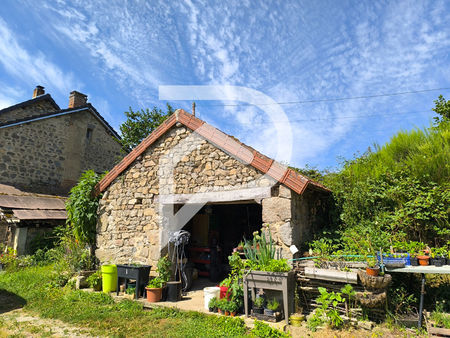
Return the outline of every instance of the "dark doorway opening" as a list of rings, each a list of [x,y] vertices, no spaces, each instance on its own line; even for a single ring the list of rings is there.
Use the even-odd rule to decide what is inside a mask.
[[[228,270],[228,257],[244,238],[249,240],[253,237],[253,232],[261,229],[262,221],[262,206],[254,201],[248,201],[244,202],[214,203],[205,205],[186,225],[183,229],[190,232],[191,236],[187,251],[188,259],[192,267],[197,271],[199,276],[209,277],[212,281],[216,282],[222,279]]]

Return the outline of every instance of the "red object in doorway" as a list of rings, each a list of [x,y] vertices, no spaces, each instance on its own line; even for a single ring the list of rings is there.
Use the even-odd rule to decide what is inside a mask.
[[[220,286],[220,299],[225,298],[227,295],[228,287],[224,286]],[[229,299],[229,294],[228,297]]]

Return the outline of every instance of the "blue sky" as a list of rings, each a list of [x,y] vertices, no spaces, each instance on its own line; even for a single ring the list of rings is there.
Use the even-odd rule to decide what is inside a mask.
[[[36,84],[43,85],[62,108],[67,107],[69,91],[77,90],[87,94],[90,101],[117,130],[129,106],[134,108],[164,106],[165,102],[158,100],[158,85],[232,85],[248,87],[262,92],[278,102],[315,100],[354,97],[419,90],[450,87],[450,2],[444,1],[193,1],[49,1],[3,0],[0,9],[0,108],[29,99]],[[337,167],[340,158],[351,158],[355,153],[363,152],[374,143],[385,143],[396,131],[428,126],[432,117],[433,100],[440,94],[450,99],[450,89],[421,93],[360,99],[282,105],[293,131],[293,155],[288,161],[295,166]],[[218,101],[197,101],[197,115],[268,155],[274,156],[275,131],[267,115],[253,106],[222,106],[240,102]],[[175,101],[171,105],[190,110],[190,102]]]

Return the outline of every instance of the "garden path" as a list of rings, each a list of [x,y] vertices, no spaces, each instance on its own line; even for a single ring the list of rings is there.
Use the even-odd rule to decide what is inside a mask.
[[[0,338],[13,336],[34,337],[94,337],[89,334],[89,330],[84,328],[76,327],[55,319],[45,319],[38,316],[29,311],[23,309],[25,301],[13,294],[0,289]]]

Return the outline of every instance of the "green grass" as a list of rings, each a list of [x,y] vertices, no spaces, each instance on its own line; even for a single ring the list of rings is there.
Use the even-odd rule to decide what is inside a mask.
[[[450,329],[450,314],[439,312],[432,312],[431,317],[431,318],[439,327],[443,327],[449,329]]]
[[[45,318],[58,319],[68,323],[88,329],[95,335],[122,336],[139,336],[202,337],[236,337],[248,335],[243,319],[208,315],[196,312],[185,312],[174,309],[160,307],[150,310],[144,310],[141,304],[127,300],[115,303],[113,299],[104,293],[92,293],[51,286],[51,266],[45,267],[33,267],[14,272],[5,273],[0,275],[0,296],[15,296],[19,308],[25,303],[25,308]]]

